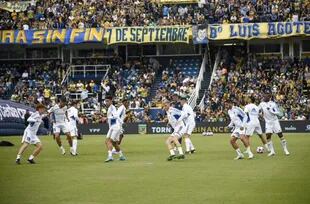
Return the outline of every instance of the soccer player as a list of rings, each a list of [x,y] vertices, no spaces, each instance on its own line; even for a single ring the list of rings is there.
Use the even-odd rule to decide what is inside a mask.
[[[77,123],[79,123],[78,111],[77,107],[77,103],[78,102],[74,101],[71,103],[71,107],[67,110],[67,113],[69,121],[69,127],[70,135],[72,139],[72,148],[71,155],[75,156],[78,155],[77,151],[78,139],[77,141],[78,134]]]
[[[279,121],[278,116],[282,115],[281,114],[278,107],[276,103],[271,100],[271,94],[266,94],[264,97],[263,101],[259,105],[260,110],[262,110],[263,115],[265,122],[265,130],[267,139],[267,143],[270,150],[270,152],[267,156],[273,156],[275,155],[275,151],[273,145],[273,141],[272,143],[271,137],[273,133],[278,134],[279,137],[284,151],[285,155],[290,155],[290,154],[287,148],[287,142],[283,135],[281,127]]]
[[[35,112],[27,119],[28,125],[25,130],[24,133],[22,140],[22,145],[19,150],[16,159],[16,164],[21,164],[21,156],[27,148],[28,146],[32,144],[36,147],[32,154],[30,156],[27,161],[31,164],[35,164],[34,158],[39,155],[39,154],[42,150],[42,145],[40,140],[37,135],[37,132],[41,123],[42,123],[42,118],[44,117],[43,113],[44,113],[46,109],[44,105],[40,104],[39,103],[36,107],[36,112]]]
[[[114,160],[113,158],[112,151],[112,150],[114,146],[117,153],[118,151],[119,156],[119,160],[122,161],[126,160],[120,148],[119,143],[122,126],[121,125],[122,123],[120,118],[114,105],[113,106],[112,96],[107,96],[105,102],[108,108],[107,115],[108,122],[109,126],[109,131],[108,131],[105,143],[108,150],[108,158],[104,161],[106,162],[110,162]]]
[[[127,99],[123,99],[122,102],[122,106],[121,104],[117,110],[117,113],[120,119],[121,125],[121,127],[124,123],[126,116],[126,111],[129,105],[129,103]],[[118,143],[120,146],[123,139],[124,135],[124,130],[122,126],[120,134],[120,138],[118,142]],[[114,147],[113,146],[112,153],[114,154],[118,154],[118,153]]]
[[[118,115],[120,119],[121,125],[123,125],[125,121],[126,116],[126,112],[129,106],[129,103],[127,99],[123,99],[122,102],[122,104],[117,110]],[[121,131],[119,142],[119,146],[120,145],[123,139],[124,135],[124,130],[122,126]]]
[[[72,139],[70,135],[70,131],[68,129],[68,122],[67,111],[66,100],[65,98],[61,98],[59,101],[59,103],[55,105],[48,110],[48,113],[52,115],[53,121],[53,130],[54,138],[56,141],[59,147],[62,154],[65,155],[66,152],[62,144],[60,137],[60,133],[63,132],[65,135],[66,133],[67,138],[70,148],[71,153],[73,152],[72,149]]]
[[[185,124],[185,131],[183,136],[185,141],[186,151],[187,154],[194,153],[196,151],[194,146],[190,138],[191,135],[193,130],[194,130],[196,124],[195,123],[195,114],[191,106],[187,104],[187,99],[186,97],[182,97],[180,101],[182,108],[182,113],[179,119],[178,118],[178,122],[182,122],[182,120]]]
[[[261,126],[259,120],[259,111],[260,111],[258,106],[254,104],[255,99],[251,98],[251,103],[247,104],[244,108],[244,112],[247,114],[247,118],[245,130],[246,140],[247,138],[249,145],[250,143],[250,135],[251,137],[254,133],[255,131],[260,138],[267,151],[269,151],[269,147],[268,147],[266,139],[263,134]]]
[[[240,108],[231,104],[228,104],[228,114],[230,118],[231,122],[228,126],[230,128],[234,128],[232,132],[230,142],[232,146],[235,150],[238,156],[234,159],[236,160],[245,158],[243,154],[242,154],[238,144],[237,145],[237,140],[240,139],[243,143],[246,148],[246,151],[250,157],[247,158],[252,159],[254,156],[250,149],[250,145],[248,143],[246,138],[245,137],[245,123],[247,119],[247,117],[243,110]]]
[[[178,139],[182,137],[183,133],[185,130],[185,125],[183,121],[178,121],[178,120],[181,116],[182,112],[179,110],[171,106],[169,101],[165,101],[164,104],[164,110],[165,110],[167,114],[168,122],[174,130],[172,134],[167,138],[166,143],[170,152],[170,156],[166,160],[170,161],[176,158],[179,159],[184,159],[185,157],[182,148],[181,144],[180,144]],[[175,153],[174,146],[177,148],[178,154],[176,157]]]

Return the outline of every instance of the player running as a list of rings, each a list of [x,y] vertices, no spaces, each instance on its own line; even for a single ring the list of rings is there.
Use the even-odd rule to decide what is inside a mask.
[[[104,161],[106,162],[110,162],[114,160],[113,158],[112,151],[113,147],[115,147],[115,150],[118,152],[120,161],[126,160],[120,148],[119,143],[122,126],[122,122],[112,101],[112,97],[108,96],[105,101],[108,108],[107,115],[108,122],[109,126],[109,130],[107,134],[106,141],[106,146],[108,150],[108,158]]]
[[[275,151],[273,145],[273,141],[272,143],[271,137],[273,133],[278,134],[279,137],[284,151],[285,155],[290,155],[290,154],[287,148],[287,142],[283,135],[279,120],[278,118],[281,114],[278,107],[276,103],[271,100],[271,95],[267,93],[264,97],[264,101],[259,104],[259,107],[262,111],[266,126],[265,129],[267,139],[267,143],[270,150],[270,152],[267,156],[273,156],[275,155]]]
[[[16,164],[21,164],[21,156],[27,148],[28,146],[32,144],[36,147],[32,154],[30,156],[27,161],[31,164],[35,164],[34,158],[39,155],[39,154],[42,150],[42,144],[40,140],[37,135],[37,132],[41,123],[42,123],[42,118],[46,116],[43,115],[46,109],[44,105],[40,104],[39,103],[36,107],[36,112],[35,112],[27,119],[28,125],[24,131],[24,134],[22,140],[22,145],[19,150],[16,159]]]
[[[70,133],[70,135],[72,139],[72,148],[71,155],[75,156],[78,155],[77,150],[78,142],[77,138],[78,136],[78,132],[77,125],[79,122],[78,111],[77,106],[77,102],[73,101],[71,104],[71,107],[67,110],[68,120],[69,120],[68,125]]]
[[[185,130],[185,125],[183,121],[178,121],[178,120],[181,116],[182,112],[179,110],[171,106],[169,101],[164,102],[164,110],[165,110],[167,114],[168,122],[170,124],[174,131],[171,135],[167,138],[166,143],[170,152],[170,156],[166,160],[170,161],[176,158],[179,159],[184,159],[185,157],[183,152],[182,147],[178,139],[181,138]],[[176,157],[174,147],[176,147],[178,152],[178,154]]]
[[[70,135],[70,130],[69,132],[67,125],[68,127],[67,109],[66,102],[65,98],[61,98],[59,101],[59,103],[50,108],[48,111],[49,114],[52,114],[53,122],[53,130],[54,138],[56,141],[60,149],[62,154],[65,155],[66,152],[62,144],[60,137],[60,133],[63,132],[65,135],[66,133],[67,138],[70,148],[71,153],[73,152],[72,149],[72,139]]]
[[[247,119],[245,127],[245,134],[249,144],[250,144],[250,135],[251,137],[254,133],[255,131],[260,138],[267,151],[269,152],[269,150],[266,139],[263,134],[261,126],[259,120],[259,107],[253,103],[255,99],[251,99],[251,102],[253,102],[248,104],[244,107],[244,111],[247,115]]]
[[[183,136],[185,141],[186,151],[187,154],[194,153],[196,151],[194,146],[190,138],[191,135],[195,127],[195,114],[191,106],[187,104],[187,99],[186,97],[182,97],[180,101],[182,108],[182,113],[179,119],[178,118],[178,122],[182,122],[185,123],[185,129],[184,134]]]
[[[230,128],[234,128],[231,135],[230,143],[237,153],[237,158],[236,156],[235,160],[243,159],[244,155],[242,154],[238,144],[237,145],[237,140],[240,139],[243,143],[246,148],[246,153],[248,153],[248,159],[252,159],[254,156],[250,149],[250,145],[248,143],[246,138],[245,137],[245,123],[247,119],[247,117],[243,110],[240,108],[231,104],[228,104],[228,109],[229,107],[228,113],[231,121],[229,125],[227,126]]]

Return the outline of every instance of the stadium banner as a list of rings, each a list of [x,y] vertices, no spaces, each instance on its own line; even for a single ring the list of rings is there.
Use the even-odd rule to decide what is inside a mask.
[[[107,28],[106,31],[105,36],[108,45],[122,43],[126,44],[131,43],[139,44],[146,43],[189,43],[189,39],[193,29],[189,26],[159,26],[157,27],[123,27]]]
[[[283,37],[298,36],[310,36],[310,21],[304,22],[280,22],[258,23],[251,23],[229,24],[219,24],[209,25],[208,30],[208,38],[211,40],[220,40],[241,39],[245,40],[256,39],[279,38]]]
[[[222,122],[198,122],[193,132],[194,133],[212,132],[215,133],[228,133],[229,131],[228,127],[226,126],[230,123]],[[153,124],[148,124],[147,129],[147,134],[169,134],[173,132],[173,128],[172,128],[169,126],[167,126],[167,123],[151,123]]]
[[[106,135],[109,129],[109,127],[107,123],[95,124],[96,123],[91,123],[89,124],[79,124],[78,127],[79,132],[83,135]],[[139,130],[138,129],[140,124],[138,123],[127,123],[123,125],[124,130],[124,134],[138,134],[139,132]]]
[[[207,44],[208,42],[207,30],[207,25],[200,25],[198,26],[193,26],[192,28],[192,32],[193,44]]]
[[[104,43],[104,28],[85,28],[83,29],[69,29],[47,30],[4,30],[0,31],[0,44],[26,44],[30,45],[35,44],[50,44],[48,43],[57,44],[74,44],[87,42],[91,42]]]
[[[31,107],[18,103],[13,102],[8,100],[0,100],[0,135],[6,136],[11,135],[23,135],[23,132],[25,128],[24,120],[24,116],[27,110],[31,113],[32,113],[36,110]],[[47,133],[47,129],[43,128],[43,124],[39,130],[39,134],[45,134]]]

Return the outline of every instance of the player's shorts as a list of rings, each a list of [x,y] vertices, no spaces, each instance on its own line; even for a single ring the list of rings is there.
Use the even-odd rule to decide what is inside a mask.
[[[56,133],[62,133],[60,132],[67,133],[71,131],[68,129],[68,127],[69,125],[66,123],[54,123],[53,126],[53,131],[54,135]]]
[[[195,123],[188,123],[187,125],[186,123],[184,134],[186,134],[191,135],[196,125]]]
[[[119,141],[121,133],[121,127],[112,127],[111,129],[110,127],[106,137],[111,139],[111,140],[115,142]]]
[[[25,130],[24,133],[22,140],[21,144],[22,143],[24,143],[25,142],[29,144],[34,144],[41,143],[41,142],[37,135],[28,130]]]
[[[245,131],[245,135],[250,136],[252,136],[254,133],[255,131],[256,133],[261,135],[262,133],[262,129],[260,124],[259,123],[257,124],[250,124],[246,125]]]
[[[265,132],[268,133],[278,133],[282,132],[282,127],[281,129],[280,123],[277,119],[276,121],[266,122]]]
[[[185,127],[184,125],[178,125],[174,128],[174,132],[170,135],[173,137],[179,138],[178,139],[182,137],[184,133],[186,128]]]
[[[235,128],[232,133],[231,136],[232,137],[240,138],[240,136],[245,134],[245,129],[241,130],[240,127],[235,127]]]

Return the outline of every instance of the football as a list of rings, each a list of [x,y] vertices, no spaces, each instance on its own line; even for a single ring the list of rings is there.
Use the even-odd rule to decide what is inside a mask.
[[[262,146],[258,146],[260,147],[257,147],[256,152],[261,154],[264,153],[264,148]]]

